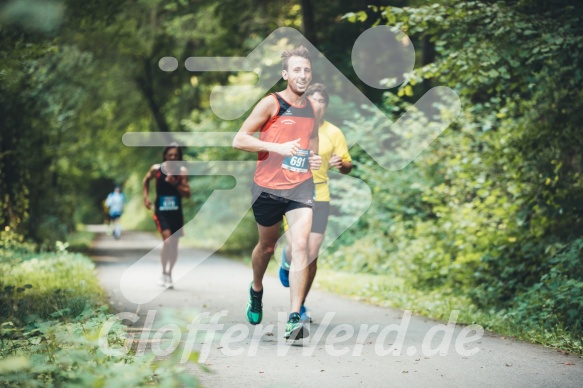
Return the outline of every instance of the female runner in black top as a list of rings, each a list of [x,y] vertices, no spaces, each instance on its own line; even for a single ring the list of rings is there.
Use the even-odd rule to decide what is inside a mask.
[[[184,234],[182,228],[184,224],[181,197],[190,198],[190,188],[188,178],[188,172],[186,168],[175,163],[166,163],[171,162],[183,161],[182,149],[175,142],[164,149],[163,156],[163,163],[153,165],[143,179],[143,186],[144,204],[150,210],[154,209],[154,219],[164,241],[161,253],[162,274],[159,281],[161,286],[173,289],[172,270],[176,262],[178,253],[178,239]],[[149,199],[149,183],[153,178],[156,182],[156,199],[154,205]]]

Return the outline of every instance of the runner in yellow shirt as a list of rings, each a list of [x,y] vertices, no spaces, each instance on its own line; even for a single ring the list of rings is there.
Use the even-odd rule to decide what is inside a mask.
[[[330,194],[328,182],[328,168],[335,168],[344,174],[348,174],[352,168],[351,158],[348,151],[345,137],[339,128],[324,120],[327,107],[329,103],[329,96],[324,85],[317,83],[309,86],[304,95],[309,98],[314,106],[319,106],[317,117],[320,125],[318,133],[319,137],[319,154],[323,160],[320,169],[312,171],[315,185],[315,201],[313,209],[313,220],[308,242],[309,270],[309,275],[306,298],[316,275],[319,250],[323,242],[328,220],[330,208]],[[282,285],[289,288],[289,271],[292,258],[291,249],[289,244],[283,249],[282,262],[279,275]],[[305,299],[300,311],[302,320],[312,320],[304,305]],[[287,231],[287,223],[283,223],[286,231]]]

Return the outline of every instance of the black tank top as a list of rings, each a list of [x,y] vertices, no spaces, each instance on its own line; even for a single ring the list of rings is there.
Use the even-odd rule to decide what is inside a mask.
[[[163,173],[161,167],[156,174],[156,204],[155,202],[156,212],[182,212],[181,200],[181,196],[177,188],[173,185],[167,182],[166,179],[167,175]]]

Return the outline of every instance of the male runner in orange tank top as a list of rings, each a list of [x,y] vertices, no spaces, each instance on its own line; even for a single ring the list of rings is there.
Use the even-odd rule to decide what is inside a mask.
[[[259,153],[252,191],[253,197],[253,209],[259,233],[259,241],[252,253],[253,277],[247,309],[247,320],[252,324],[260,324],[262,317],[263,278],[280,233],[280,224],[284,214],[288,220],[291,232],[293,259],[291,265],[294,269],[290,275],[291,312],[286,328],[285,338],[295,340],[309,336],[308,329],[300,319],[299,312],[306,293],[308,282],[308,239],[311,229],[314,186],[310,169],[318,170],[322,160],[316,153],[318,149],[318,125],[313,108],[309,100],[302,97],[312,79],[311,58],[307,49],[302,46],[282,53],[283,66],[282,75],[288,86],[281,92],[268,95],[257,104],[238,132],[233,142],[233,148]],[[252,135],[260,131],[259,138]]]

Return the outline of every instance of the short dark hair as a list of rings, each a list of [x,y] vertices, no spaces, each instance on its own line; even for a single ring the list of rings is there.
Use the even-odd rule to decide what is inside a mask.
[[[166,155],[169,150],[175,148],[177,149],[178,156],[177,160],[180,161],[184,160],[183,159],[183,147],[179,146],[179,144],[175,142],[173,142],[168,145],[168,146],[164,148],[163,155],[163,161],[166,161]]]
[[[304,94],[305,97],[308,97],[316,93],[320,93],[324,99],[325,101],[325,105],[328,106],[329,100],[329,95],[326,88],[323,84],[319,83],[316,83],[309,86]]]
[[[301,57],[307,59],[311,62],[311,57],[310,53],[308,49],[302,45],[301,46],[291,49],[284,51],[281,56],[282,60],[282,66],[283,70],[287,70],[289,58],[293,57],[291,56],[296,56]]]

